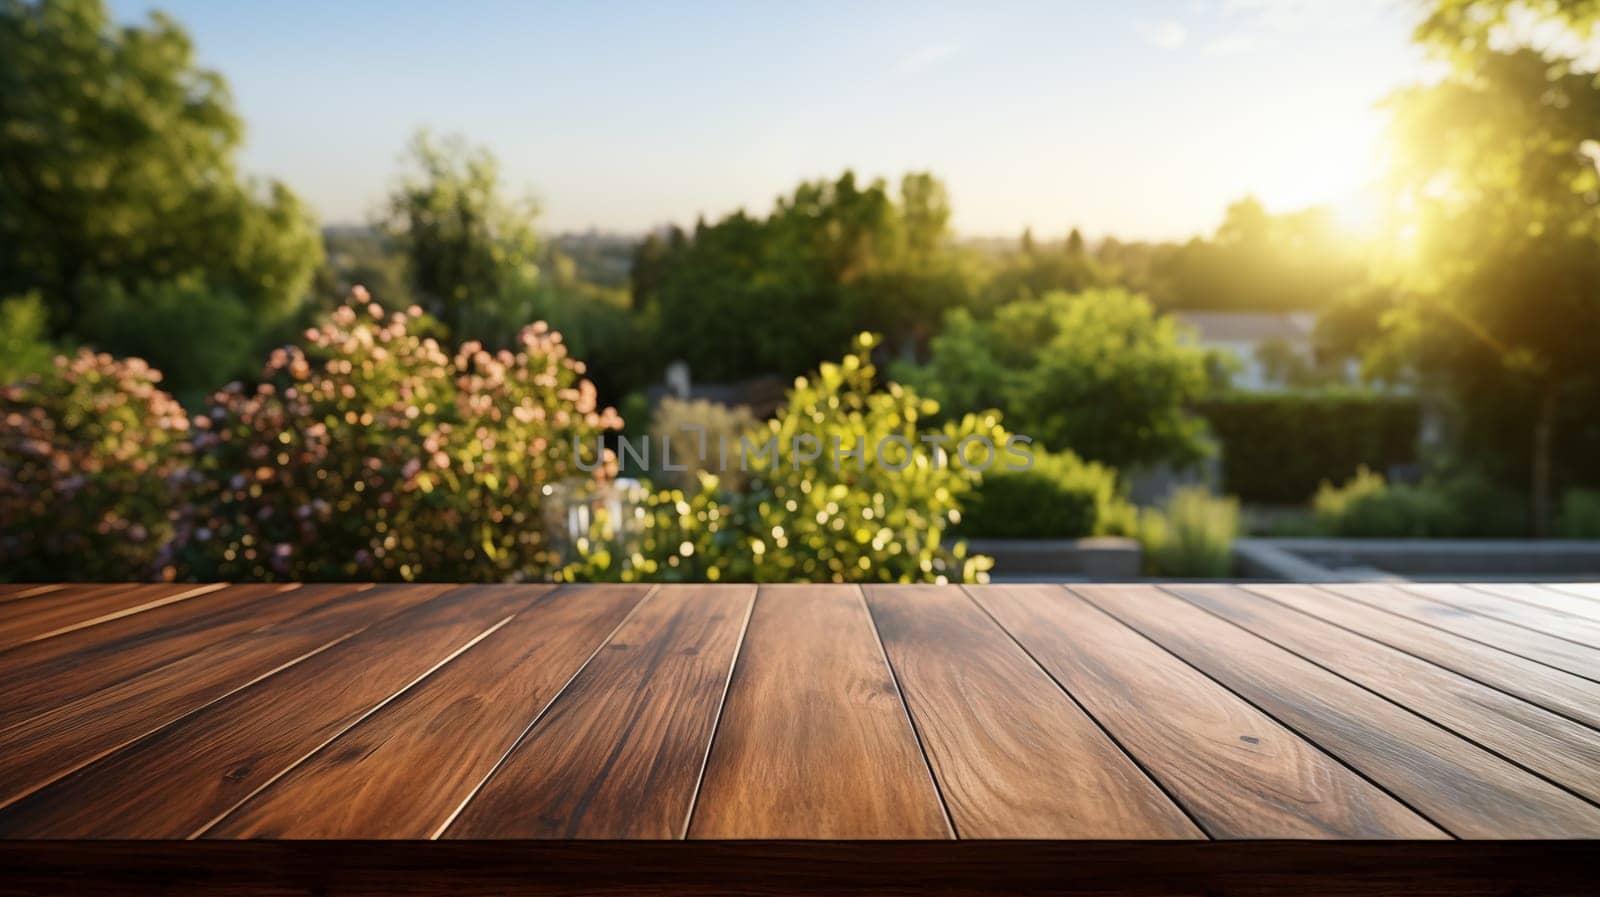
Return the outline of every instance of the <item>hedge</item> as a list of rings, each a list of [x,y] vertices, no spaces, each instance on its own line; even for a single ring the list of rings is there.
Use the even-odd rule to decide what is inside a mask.
[[[1343,392],[1339,393],[1238,393],[1211,400],[1199,407],[1221,446],[1224,491],[1250,503],[1299,504],[1311,499],[1322,482],[1344,483],[1362,466],[1381,472],[1393,465],[1415,462],[1421,408],[1414,398]]]

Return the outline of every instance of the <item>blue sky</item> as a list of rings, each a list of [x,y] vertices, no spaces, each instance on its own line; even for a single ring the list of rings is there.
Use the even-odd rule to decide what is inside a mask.
[[[419,126],[462,133],[498,154],[512,183],[540,198],[544,228],[633,230],[746,208],[761,210],[803,178],[835,175],[846,166],[873,177],[926,168],[947,180],[959,230],[966,234],[1059,233],[1076,224],[1092,236],[1173,237],[1212,230],[1227,202],[1252,192],[1277,209],[1343,200],[1369,178],[1384,116],[1373,106],[1392,89],[1421,76],[1419,54],[1407,43],[1415,8],[1401,0],[1183,0],[1130,3],[537,4],[521,2],[324,2],[224,3],[213,0],[112,1],[124,21],[157,7],[175,16],[194,35],[202,62],[226,75],[248,127],[245,167],[289,182],[328,222],[364,221],[391,182],[408,135]]]

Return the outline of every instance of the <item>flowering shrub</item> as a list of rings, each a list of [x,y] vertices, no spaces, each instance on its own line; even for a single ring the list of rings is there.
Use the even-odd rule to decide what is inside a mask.
[[[0,388],[0,571],[0,576],[16,580],[144,580],[174,572],[157,567],[159,551],[173,530],[173,488],[186,456],[188,420],[179,404],[159,387],[161,375],[138,359],[121,360],[83,350],[72,356],[57,356],[52,369]]]
[[[546,542],[539,505],[554,483],[580,473],[573,455],[576,444],[594,446],[599,432],[622,425],[612,409],[600,409],[581,362],[570,359],[559,335],[540,322],[519,333],[515,351],[491,352],[471,341],[451,356],[433,340],[409,331],[420,310],[388,315],[373,303],[363,310],[341,307],[326,325],[306,331],[306,346],[275,350],[253,392],[236,384],[216,394],[208,411],[196,418],[193,502],[174,548],[189,574],[203,579],[410,580],[484,581],[548,577],[557,559]],[[610,458],[591,475],[606,476],[611,470]]]
[[[699,490],[670,490],[649,495],[636,506],[637,521],[600,521],[580,560],[565,572],[570,579],[877,582],[979,581],[992,564],[989,558],[966,556],[964,543],[944,544],[946,530],[960,519],[961,501],[979,484],[984,461],[975,448],[968,464],[956,449],[968,437],[980,437],[1001,448],[1008,440],[996,413],[970,414],[937,428],[925,426],[939,410],[937,404],[893,383],[876,391],[870,354],[875,338],[863,334],[854,352],[838,364],[823,364],[816,377],[798,379],[784,410],[745,436],[753,446],[775,441],[786,449],[751,473],[746,491],[727,491],[714,476],[702,475]],[[895,438],[920,450],[904,454],[891,445],[884,457],[874,457],[878,447]],[[835,439],[840,453],[865,446],[867,462],[835,453]],[[792,452],[797,439],[818,451]],[[945,451],[926,450],[935,436]]]

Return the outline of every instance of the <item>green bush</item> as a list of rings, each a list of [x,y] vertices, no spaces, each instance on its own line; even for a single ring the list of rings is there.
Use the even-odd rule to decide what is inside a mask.
[[[1121,290],[1103,289],[1071,294],[1057,292],[1005,304],[988,320],[979,320],[962,308],[945,316],[945,332],[932,340],[932,358],[927,366],[898,366],[895,373],[957,413],[997,407],[1048,450],[1065,451],[1121,469],[1155,463],[1189,464],[1207,456],[1203,422],[1188,410],[1210,387],[1206,352],[1184,342],[1174,318],[1158,314],[1147,298]]]
[[[1146,566],[1154,576],[1220,578],[1232,572],[1232,542],[1238,536],[1240,515],[1238,499],[1215,497],[1202,487],[1183,487],[1174,491],[1162,510],[1146,509],[1139,516],[1139,538],[1143,548]]]
[[[1560,519],[1560,534],[1566,538],[1589,539],[1600,539],[1600,491],[1588,490],[1570,490],[1563,495]]]
[[[876,391],[870,354],[876,339],[863,334],[853,353],[837,364],[823,364],[815,377],[798,379],[785,408],[747,437],[752,445],[793,446],[795,438],[815,439],[821,453],[809,461],[781,448],[775,464],[764,460],[751,471],[745,491],[731,492],[714,477],[702,477],[699,489],[656,492],[643,501],[641,518],[601,519],[580,547],[582,557],[565,572],[570,579],[798,582],[904,582],[979,581],[992,564],[989,558],[966,555],[964,543],[945,544],[946,533],[961,520],[962,503],[980,481],[981,472],[957,457],[953,448],[969,437],[986,437],[997,449],[996,465],[1002,465],[1007,437],[995,413],[969,415],[936,428],[928,425],[938,405],[893,382]],[[920,436],[939,432],[951,454],[943,459],[931,451],[914,451],[905,470],[892,470],[871,460],[873,449],[885,438],[898,437],[921,449]],[[863,466],[848,458],[834,466],[834,439],[842,452],[866,445],[869,457]],[[891,445],[892,463],[905,460]]]
[[[582,364],[569,358],[560,336],[539,323],[520,332],[516,351],[489,352],[469,341],[452,356],[431,339],[408,332],[420,310],[386,316],[376,304],[365,309],[339,308],[327,324],[306,332],[306,346],[274,351],[259,386],[250,392],[236,384],[216,394],[194,437],[196,493],[176,545],[188,575],[205,579],[401,580],[485,581],[547,577],[559,561],[546,543],[540,504],[552,484],[581,474],[573,454],[578,444],[593,445],[601,432],[621,426],[612,409],[599,410]]]
[[[1465,474],[1432,478],[1420,485],[1389,485],[1382,476],[1362,467],[1341,487],[1324,481],[1313,500],[1313,512],[1320,530],[1327,535],[1358,538],[1433,538],[1512,537],[1527,534],[1527,509],[1519,498],[1493,486],[1480,476]]]
[[[57,350],[47,339],[47,314],[40,295],[35,292],[0,300],[0,386],[14,383],[31,374],[43,374],[51,370]]]
[[[1343,481],[1363,465],[1378,469],[1415,460],[1421,410],[1415,399],[1355,393],[1235,393],[1206,401],[1199,406],[1222,450],[1223,489],[1247,502],[1294,504],[1310,499],[1323,481]]]
[[[1131,533],[1135,528],[1133,507],[1124,500],[1119,491],[1115,471],[1098,463],[1084,462],[1071,453],[1053,454],[1035,450],[1032,468],[1025,470],[1009,470],[997,467],[985,473],[981,483],[964,512],[960,532],[972,538],[1074,538]]]
[[[61,580],[145,580],[172,573],[160,566],[160,551],[173,530],[174,490],[186,456],[188,422],[178,402],[159,388],[160,374],[138,359],[120,360],[83,350],[70,357],[57,357],[51,370],[0,388],[0,565],[0,577],[16,581]]]

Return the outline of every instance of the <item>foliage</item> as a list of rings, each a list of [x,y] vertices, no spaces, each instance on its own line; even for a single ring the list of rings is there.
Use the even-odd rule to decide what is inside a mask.
[[[320,243],[306,211],[287,187],[241,180],[233,163],[243,132],[222,77],[195,65],[193,46],[182,28],[158,12],[143,26],[117,27],[101,0],[0,0],[0,236],[0,295],[37,290],[49,307],[52,336],[74,336],[92,301],[112,283],[132,298],[144,295],[145,286],[193,276],[243,303],[258,322],[284,318],[300,304],[321,257]]]
[[[1147,566],[1153,574],[1170,577],[1195,577],[1218,578],[1228,576],[1233,569],[1232,544],[1239,531],[1240,512],[1237,499],[1217,497],[1202,487],[1180,487],[1174,491],[1161,510],[1147,509],[1140,512],[1138,533]]]
[[[1048,453],[1033,450],[1033,465],[1028,470],[1011,470],[998,467],[987,472],[964,512],[959,532],[971,538],[1076,538],[1106,535],[1125,535],[1134,532],[1134,508],[1121,497],[1114,470],[1100,464],[1082,461],[1070,453]]]
[[[421,303],[457,340],[478,339],[492,345],[533,317],[530,291],[538,278],[539,241],[533,225],[538,211],[532,199],[507,197],[497,161],[486,149],[471,147],[462,137],[437,138],[422,130],[411,141],[407,159],[410,169],[392,191],[381,227],[406,261],[411,289]]]
[[[969,415],[936,428],[927,426],[938,405],[893,382],[876,391],[870,353],[876,340],[864,335],[843,362],[824,364],[813,378],[800,378],[777,418],[748,435],[751,475],[746,491],[724,490],[714,477],[702,477],[699,490],[657,492],[643,509],[642,533],[630,539],[630,521],[603,520],[587,545],[584,559],[566,572],[576,579],[849,582],[977,581],[990,566],[989,558],[966,556],[964,544],[945,545],[945,534],[960,520],[963,502],[980,481],[985,456],[974,442],[964,462],[955,449],[969,437],[987,438],[996,448],[995,466],[1007,464],[1007,436],[995,414]],[[940,438],[945,453],[935,452],[922,438]],[[914,448],[907,454],[891,440],[896,436]],[[862,461],[842,453],[865,447]],[[776,456],[763,448],[772,440]]]
[[[1248,502],[1288,504],[1306,501],[1324,480],[1342,481],[1363,465],[1379,469],[1416,461],[1421,412],[1415,398],[1354,392],[1318,391],[1275,393],[1230,393],[1209,399],[1199,406],[1221,449],[1224,490]]]
[[[740,438],[756,429],[759,423],[747,407],[723,405],[705,400],[682,400],[667,396],[661,400],[651,420],[648,437],[658,452],[663,444],[670,445],[671,464],[685,468],[676,472],[662,471],[671,484],[691,491],[699,484],[702,473],[711,473],[719,478],[722,486],[738,492],[743,485],[745,477],[734,461]],[[723,469],[720,461],[725,446],[731,462]]]
[[[1481,477],[1462,474],[1434,477],[1419,485],[1391,485],[1380,475],[1362,467],[1340,487],[1324,481],[1313,500],[1313,511],[1319,528],[1325,535],[1368,538],[1425,538],[1512,537],[1526,534],[1525,511],[1518,499],[1494,487]]]
[[[0,389],[0,555],[6,558],[0,576],[17,581],[72,580],[142,580],[161,575],[157,554],[173,530],[173,490],[186,456],[188,422],[178,402],[159,388],[160,374],[137,359],[122,361],[83,350],[70,357],[58,357],[52,369]]]
[[[1587,539],[1600,539],[1600,492],[1592,490],[1569,490],[1563,497],[1560,520],[1560,534],[1566,538]]]
[[[42,374],[51,369],[56,350],[46,339],[46,310],[37,292],[0,300],[0,386],[11,384],[31,374]]]
[[[931,334],[929,323],[970,293],[967,277],[956,257],[947,251],[949,202],[942,184],[927,174],[910,174],[901,180],[898,202],[881,180],[863,185],[848,171],[835,181],[806,182],[780,201],[767,218],[755,218],[741,210],[711,225],[701,221],[690,235],[677,230],[647,239],[636,255],[633,279],[634,306],[660,315],[659,361],[687,360],[697,380],[727,381],[774,373],[785,377],[814,368],[863,326],[882,330],[893,352],[914,352]]]
[[[990,320],[980,321],[959,308],[946,318],[945,332],[933,341],[932,358],[926,367],[897,367],[897,375],[929,393],[955,413],[997,406],[1011,419],[1026,422],[1027,433],[1051,450],[1067,451],[1120,468],[1167,462],[1182,465],[1199,460],[1206,452],[1202,422],[1187,410],[1209,388],[1205,351],[1185,344],[1173,319],[1157,315],[1147,299],[1121,290],[1094,290],[1076,294],[1052,293],[1038,299],[1022,299],[1001,307]]]
[[[582,364],[569,358],[560,336],[539,322],[519,333],[516,350],[492,353],[469,341],[451,357],[432,338],[421,338],[407,330],[421,310],[387,316],[375,303],[362,312],[347,306],[305,336],[308,345],[275,351],[254,391],[235,384],[215,395],[211,408],[196,420],[195,453],[196,497],[176,546],[188,575],[204,579],[389,580],[497,580],[548,576],[556,561],[545,542],[539,507],[547,486],[580,473],[573,454],[579,442],[592,446],[598,433],[621,426],[611,409],[599,410]]]
[[[1406,211],[1403,224],[1415,236],[1408,254],[1393,264],[1394,304],[1387,317],[1392,350],[1410,358],[1459,400],[1469,434],[1517,429],[1523,434],[1522,472],[1532,498],[1536,532],[1548,525],[1555,482],[1555,447],[1562,439],[1563,408],[1600,388],[1600,370],[1594,363],[1593,335],[1600,326],[1600,175],[1596,154],[1600,139],[1600,79],[1569,61],[1525,48],[1506,52],[1478,47],[1443,82],[1402,92],[1392,99],[1396,156],[1393,172],[1397,205]],[[1510,419],[1492,415],[1495,408],[1529,409]]]
[[[83,339],[122,355],[141,357],[163,373],[181,400],[192,407],[203,400],[212,387],[252,373],[247,359],[256,347],[258,326],[246,304],[230,294],[213,290],[197,277],[188,276],[170,281],[137,284],[129,289],[115,282],[96,282],[87,292],[93,297],[78,327]]]

